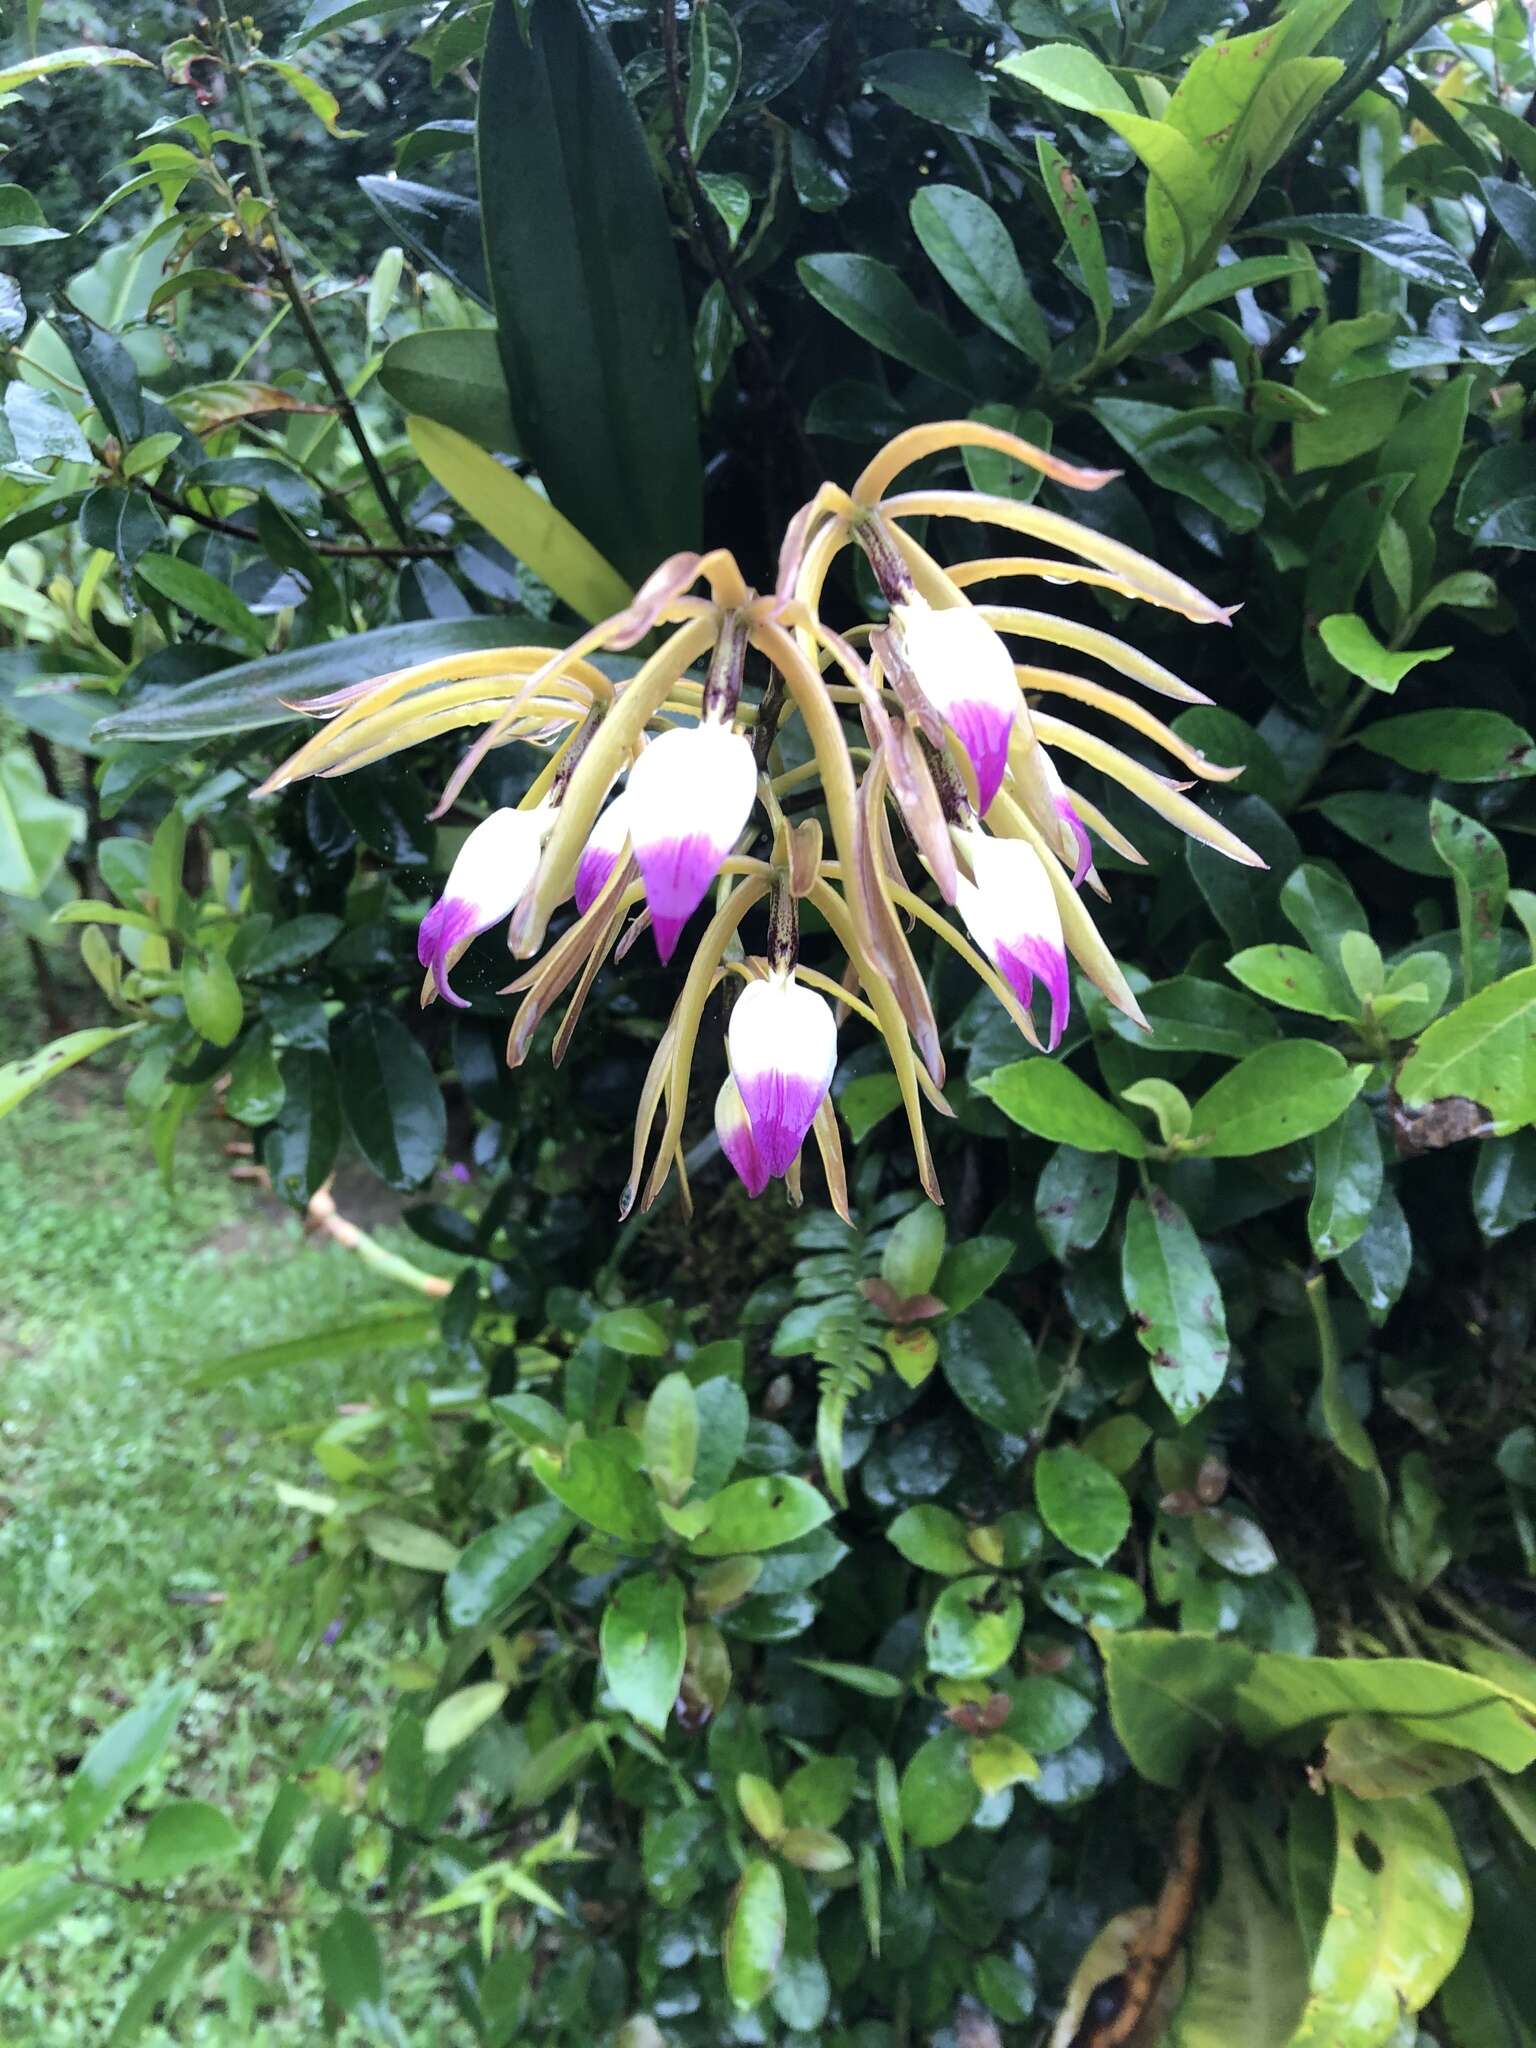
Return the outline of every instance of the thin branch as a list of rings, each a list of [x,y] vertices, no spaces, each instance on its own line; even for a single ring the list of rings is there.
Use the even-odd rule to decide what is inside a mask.
[[[1304,131],[1294,139],[1280,162],[1284,163],[1303,154],[1363,91],[1372,85],[1414,47],[1437,23],[1459,11],[1459,0],[1423,0],[1398,34],[1389,40],[1385,38],[1338,81],[1325,96]]]
[[[270,254],[253,243],[257,255],[280,285],[335,402],[344,425],[371,480],[383,512],[401,544],[409,541],[409,528],[357,412],[350,391],[315,322],[306,294],[293,268],[280,223],[277,200],[257,132],[243,60],[236,61],[234,38],[223,0],[214,0],[216,25],[227,68],[233,76],[254,182],[268,208],[267,225],[271,243]]]
[[[452,545],[423,543],[387,544],[358,544],[310,539],[306,536],[313,551],[321,556],[387,560],[450,557],[454,551]],[[257,545],[261,544],[261,537],[254,529],[203,511],[153,484],[142,486],[151,499],[168,512],[188,518],[208,530]]]

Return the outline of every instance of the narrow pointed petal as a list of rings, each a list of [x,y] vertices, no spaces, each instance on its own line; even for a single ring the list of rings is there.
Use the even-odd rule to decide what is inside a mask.
[[[430,973],[439,994],[454,1007],[469,1007],[453,991],[447,979],[450,968],[474,937],[507,918],[530,884],[537,866],[549,813],[542,804],[528,811],[504,808],[492,813],[468,835],[452,867],[442,895],[423,920],[418,935],[418,960]]]
[[[756,793],[757,770],[747,738],[720,725],[706,723],[664,732],[644,749],[631,771],[625,795],[630,840],[644,883],[658,950],[663,961],[670,959],[682,928],[705,895],[748,819]]]
[[[920,598],[892,608],[900,629],[905,657],[925,695],[944,719],[971,760],[978,784],[978,809],[984,813],[995,796],[1006,771],[1009,736],[1023,705],[1010,656],[1002,641],[973,608],[963,605],[937,611]]]
[[[622,792],[601,813],[586,844],[578,864],[574,886],[574,899],[578,914],[584,915],[601,892],[621,855],[629,833],[626,795]]]
[[[722,1150],[752,1199],[762,1195],[770,1177],[756,1144],[744,1104],[734,1079],[727,1077],[718,1094],[715,1109],[715,1126]]]
[[[1050,997],[1051,1018],[1047,1050],[1054,1050],[1065,1030],[1070,996],[1066,950],[1054,890],[1041,859],[1022,841],[997,839],[973,830],[964,838],[975,881],[961,884],[956,905],[974,938],[1023,1004],[1028,1005],[1037,979]]]
[[[770,1177],[781,1177],[794,1160],[829,1089],[837,1059],[836,1024],[826,999],[792,980],[772,980],[750,984],[737,999],[727,1032],[731,1069],[747,1115],[759,1156]]]

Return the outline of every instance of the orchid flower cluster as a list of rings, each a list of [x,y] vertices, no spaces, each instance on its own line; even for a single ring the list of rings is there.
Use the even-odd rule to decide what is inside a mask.
[[[1015,659],[1009,642],[1066,649],[1183,705],[1211,700],[1114,634],[970,590],[1028,580],[1093,586],[1210,624],[1230,614],[1138,552],[1053,510],[971,490],[893,487],[904,471],[946,449],[983,446],[1078,490],[1096,490],[1118,473],[1079,468],[979,421],[954,421],[905,431],[872,460],[849,493],[827,482],[788,526],[773,592],[753,592],[729,552],[681,553],[661,564],[624,612],[598,623],[560,652],[525,647],[432,660],[308,704],[329,720],[263,787],[269,793],[307,775],[339,775],[455,728],[482,727],[450,778],[435,817],[449,812],[492,747],[529,740],[549,755],[519,807],[497,809],[473,827],[419,933],[423,999],[465,1006],[450,977],[474,938],[505,922],[511,955],[530,964],[501,993],[522,997],[509,1031],[508,1064],[521,1064],[544,1017],[571,990],[552,1053],[561,1060],[596,975],[648,930],[663,963],[697,915],[700,932],[641,1092],[623,1215],[654,1202],[674,1170],[687,1200],[683,1139],[693,1065],[711,993],[738,982],[724,1035],[727,1073],[714,1109],[720,1146],[751,1196],[780,1179],[798,1201],[802,1147],[814,1137],[834,1206],[847,1215],[846,1174],[831,1093],[841,1027],[856,1016],[888,1047],[925,1191],[939,1201],[923,1110],[949,1116],[938,1026],[910,938],[919,926],[960,955],[1037,1050],[1055,1050],[1068,1020],[1068,955],[1111,1004],[1144,1025],[1134,995],[1085,906],[1084,890],[1107,895],[1095,866],[1095,839],[1132,864],[1143,856],[1097,805],[1065,779],[1057,759],[1098,771],[1179,829],[1251,867],[1264,863],[1171,780],[1051,709],[1065,699],[1119,721],[1194,776],[1221,782],[1242,771],[1212,763],[1136,700],[1067,670]],[[955,519],[999,527],[1058,552],[990,557],[947,569],[912,536],[911,521]],[[821,614],[830,570],[845,547],[861,548],[887,605],[885,621],[834,627]],[[798,957],[802,904],[844,957],[836,975]],[[593,658],[640,649],[645,657],[618,683]],[[762,906],[762,952],[749,951],[749,917]],[[792,719],[808,744],[785,762]],[[572,913],[547,947],[550,923],[568,902]],[[1030,1009],[1042,995],[1044,1045]]]

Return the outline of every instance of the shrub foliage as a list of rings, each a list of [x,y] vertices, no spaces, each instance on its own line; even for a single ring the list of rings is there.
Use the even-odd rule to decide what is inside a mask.
[[[0,1946],[19,1950],[99,1898],[142,1931],[113,2042],[218,2002],[242,1928],[283,1919],[329,2036],[486,2042],[1100,2048],[1530,2048],[1536,1879],[1536,1409],[1529,1364],[1536,1209],[1536,893],[1526,886],[1536,490],[1536,65],[1516,2],[941,0],[941,4],[580,0],[310,0],[256,26],[215,1],[194,34],[77,9],[73,43],[38,8],[0,63],[21,139],[1,193],[0,890],[44,977],[78,947],[96,1007],[0,1077],[0,1113],[77,1061],[113,1049],[150,1170],[169,1176],[187,1118],[233,1119],[283,1201],[323,1208],[338,1160],[362,1162],[460,1271],[436,1308],[190,1367],[207,1383],[291,1373],[297,1567],[275,1637],[291,1655],[364,1621],[393,1627],[397,1708],[386,1727],[341,1720],[296,1757],[252,1827],[168,1791],[193,1680],[172,1674],[97,1740],[0,1877]],[[645,942],[595,981],[570,1049],[507,1070],[504,936],[482,936],[454,971],[465,1010],[417,1007],[416,930],[472,820],[526,796],[547,758],[526,740],[489,751],[439,819],[474,691],[338,774],[255,796],[331,695],[434,660],[505,681],[623,605],[662,559],[709,541],[771,591],[779,533],[825,477],[847,486],[891,435],[963,417],[1118,477],[1087,494],[981,444],[933,450],[916,482],[1066,514],[1236,609],[1225,632],[1135,604],[1113,576],[1023,589],[1093,731],[1111,645],[1205,693],[1170,720],[1184,750],[1236,771],[1204,808],[1266,864],[1238,867],[1076,760],[1106,895],[1092,910],[1143,1023],[1080,977],[1060,1050],[1043,1054],[920,920],[909,940],[947,1058],[928,1203],[885,1048],[853,1017],[832,1091],[846,1151],[847,1221],[809,1164],[803,1206],[744,1198],[707,1133],[722,1062],[713,1007],[679,1152],[690,1193],[616,1223],[635,1108],[678,988]],[[915,512],[910,531],[944,565],[1019,553],[1018,534]],[[367,1398],[315,1414],[301,1366],[322,1343],[367,1360]],[[850,552],[830,585],[845,618],[884,619],[876,577]],[[68,132],[114,167],[105,196],[60,176]],[[437,1369],[395,1373],[389,1347],[432,1326]],[[1141,778],[1167,771],[1146,727],[1121,743]],[[776,761],[788,785],[811,756],[791,716]],[[597,657],[620,693],[647,648]],[[825,815],[807,776],[790,822]]]

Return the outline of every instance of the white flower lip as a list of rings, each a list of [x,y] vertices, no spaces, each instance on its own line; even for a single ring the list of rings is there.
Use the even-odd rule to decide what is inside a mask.
[[[732,1074],[743,1104],[756,1150],[768,1177],[779,1178],[792,1166],[831,1083],[837,1060],[836,1021],[831,1007],[823,997],[790,978],[775,977],[750,984],[737,999],[727,1030]]]
[[[1035,980],[1040,980],[1050,997],[1051,1017],[1048,1049],[1054,1050],[1065,1030],[1070,998],[1067,958],[1060,916],[1051,882],[1038,855],[1023,841],[999,839],[974,828],[963,836],[975,881],[960,880],[955,904],[974,939],[1025,1006],[1029,1006]]]
[[[551,814],[548,804],[542,803],[529,810],[502,808],[490,814],[470,832],[453,864],[442,894],[423,919],[418,936],[418,959],[429,970],[438,993],[455,1008],[470,1006],[450,988],[447,972],[473,939],[510,915],[534,877]]]
[[[922,690],[970,758],[978,783],[978,809],[984,814],[997,794],[1006,772],[1009,738],[1021,701],[1012,659],[997,632],[968,604],[937,611],[919,597],[892,607],[906,657]]]
[[[670,959],[682,928],[705,895],[749,817],[757,790],[757,768],[750,743],[743,735],[719,724],[709,723],[669,729],[651,742],[631,769],[624,799],[630,839],[644,884],[658,951],[663,961]]]

